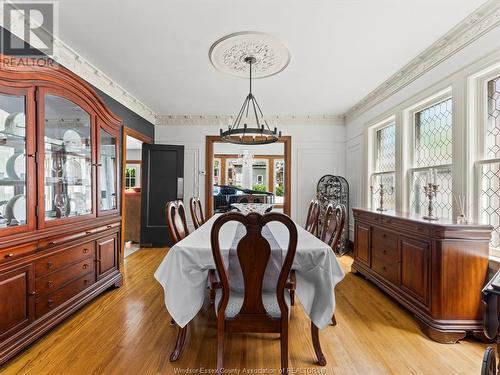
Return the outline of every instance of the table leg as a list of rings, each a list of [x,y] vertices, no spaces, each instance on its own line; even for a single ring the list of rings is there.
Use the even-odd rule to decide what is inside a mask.
[[[187,330],[187,324],[186,326],[178,328],[178,334],[174,350],[173,351],[170,356],[170,362],[174,362],[177,361],[184,347]]]

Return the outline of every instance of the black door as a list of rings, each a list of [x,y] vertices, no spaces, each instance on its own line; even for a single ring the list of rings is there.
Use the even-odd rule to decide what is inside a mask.
[[[171,245],[165,215],[165,205],[169,201],[183,198],[183,182],[184,146],[162,145],[143,144],[142,151],[142,169],[141,236],[141,246],[145,246],[162,247]]]

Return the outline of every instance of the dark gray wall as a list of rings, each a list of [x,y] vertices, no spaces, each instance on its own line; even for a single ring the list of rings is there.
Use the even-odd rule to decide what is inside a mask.
[[[89,83],[94,89],[111,111],[121,118],[124,125],[154,139],[154,124],[145,119],[134,112],[111,97],[95,87],[90,83]],[[0,38],[0,43],[4,42],[3,41],[3,33],[6,33],[5,36],[10,37],[10,32],[0,26],[0,31],[2,38]],[[14,38],[18,38],[15,35]],[[4,50],[0,48],[0,51]]]

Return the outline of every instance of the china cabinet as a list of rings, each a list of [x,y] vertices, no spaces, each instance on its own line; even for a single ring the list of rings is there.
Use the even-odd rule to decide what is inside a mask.
[[[0,67],[0,365],[76,310],[107,289],[121,285],[120,261],[121,219],[119,209],[120,166],[121,120],[109,111],[91,87],[77,76],[55,63],[42,66],[28,66],[12,58],[1,61],[11,62]]]

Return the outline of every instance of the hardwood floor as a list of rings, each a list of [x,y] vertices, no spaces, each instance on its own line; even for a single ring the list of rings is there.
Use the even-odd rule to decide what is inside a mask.
[[[216,329],[213,308],[204,307],[190,326],[185,350],[178,362],[171,364],[168,359],[176,338],[176,328],[170,325],[170,318],[164,306],[162,289],[153,277],[153,273],[167,251],[160,249],[144,249],[136,252],[125,259],[125,277],[123,287],[105,293],[2,367],[0,374],[107,374],[164,374],[183,373],[182,369],[214,369],[216,357]],[[309,331],[309,320],[298,304],[293,308],[290,326],[289,366],[307,373],[336,374],[479,374],[483,351],[486,345],[468,339],[454,345],[439,344],[423,336],[413,318],[409,314],[362,277],[348,273],[336,290],[337,309],[335,314],[339,325],[319,331],[323,349],[328,362],[327,367],[318,367],[313,362],[315,357]],[[234,335],[226,341],[225,369],[260,369],[270,369],[266,373],[279,374],[280,359],[278,335]],[[352,259],[346,256],[340,259],[343,266],[348,272]]]

